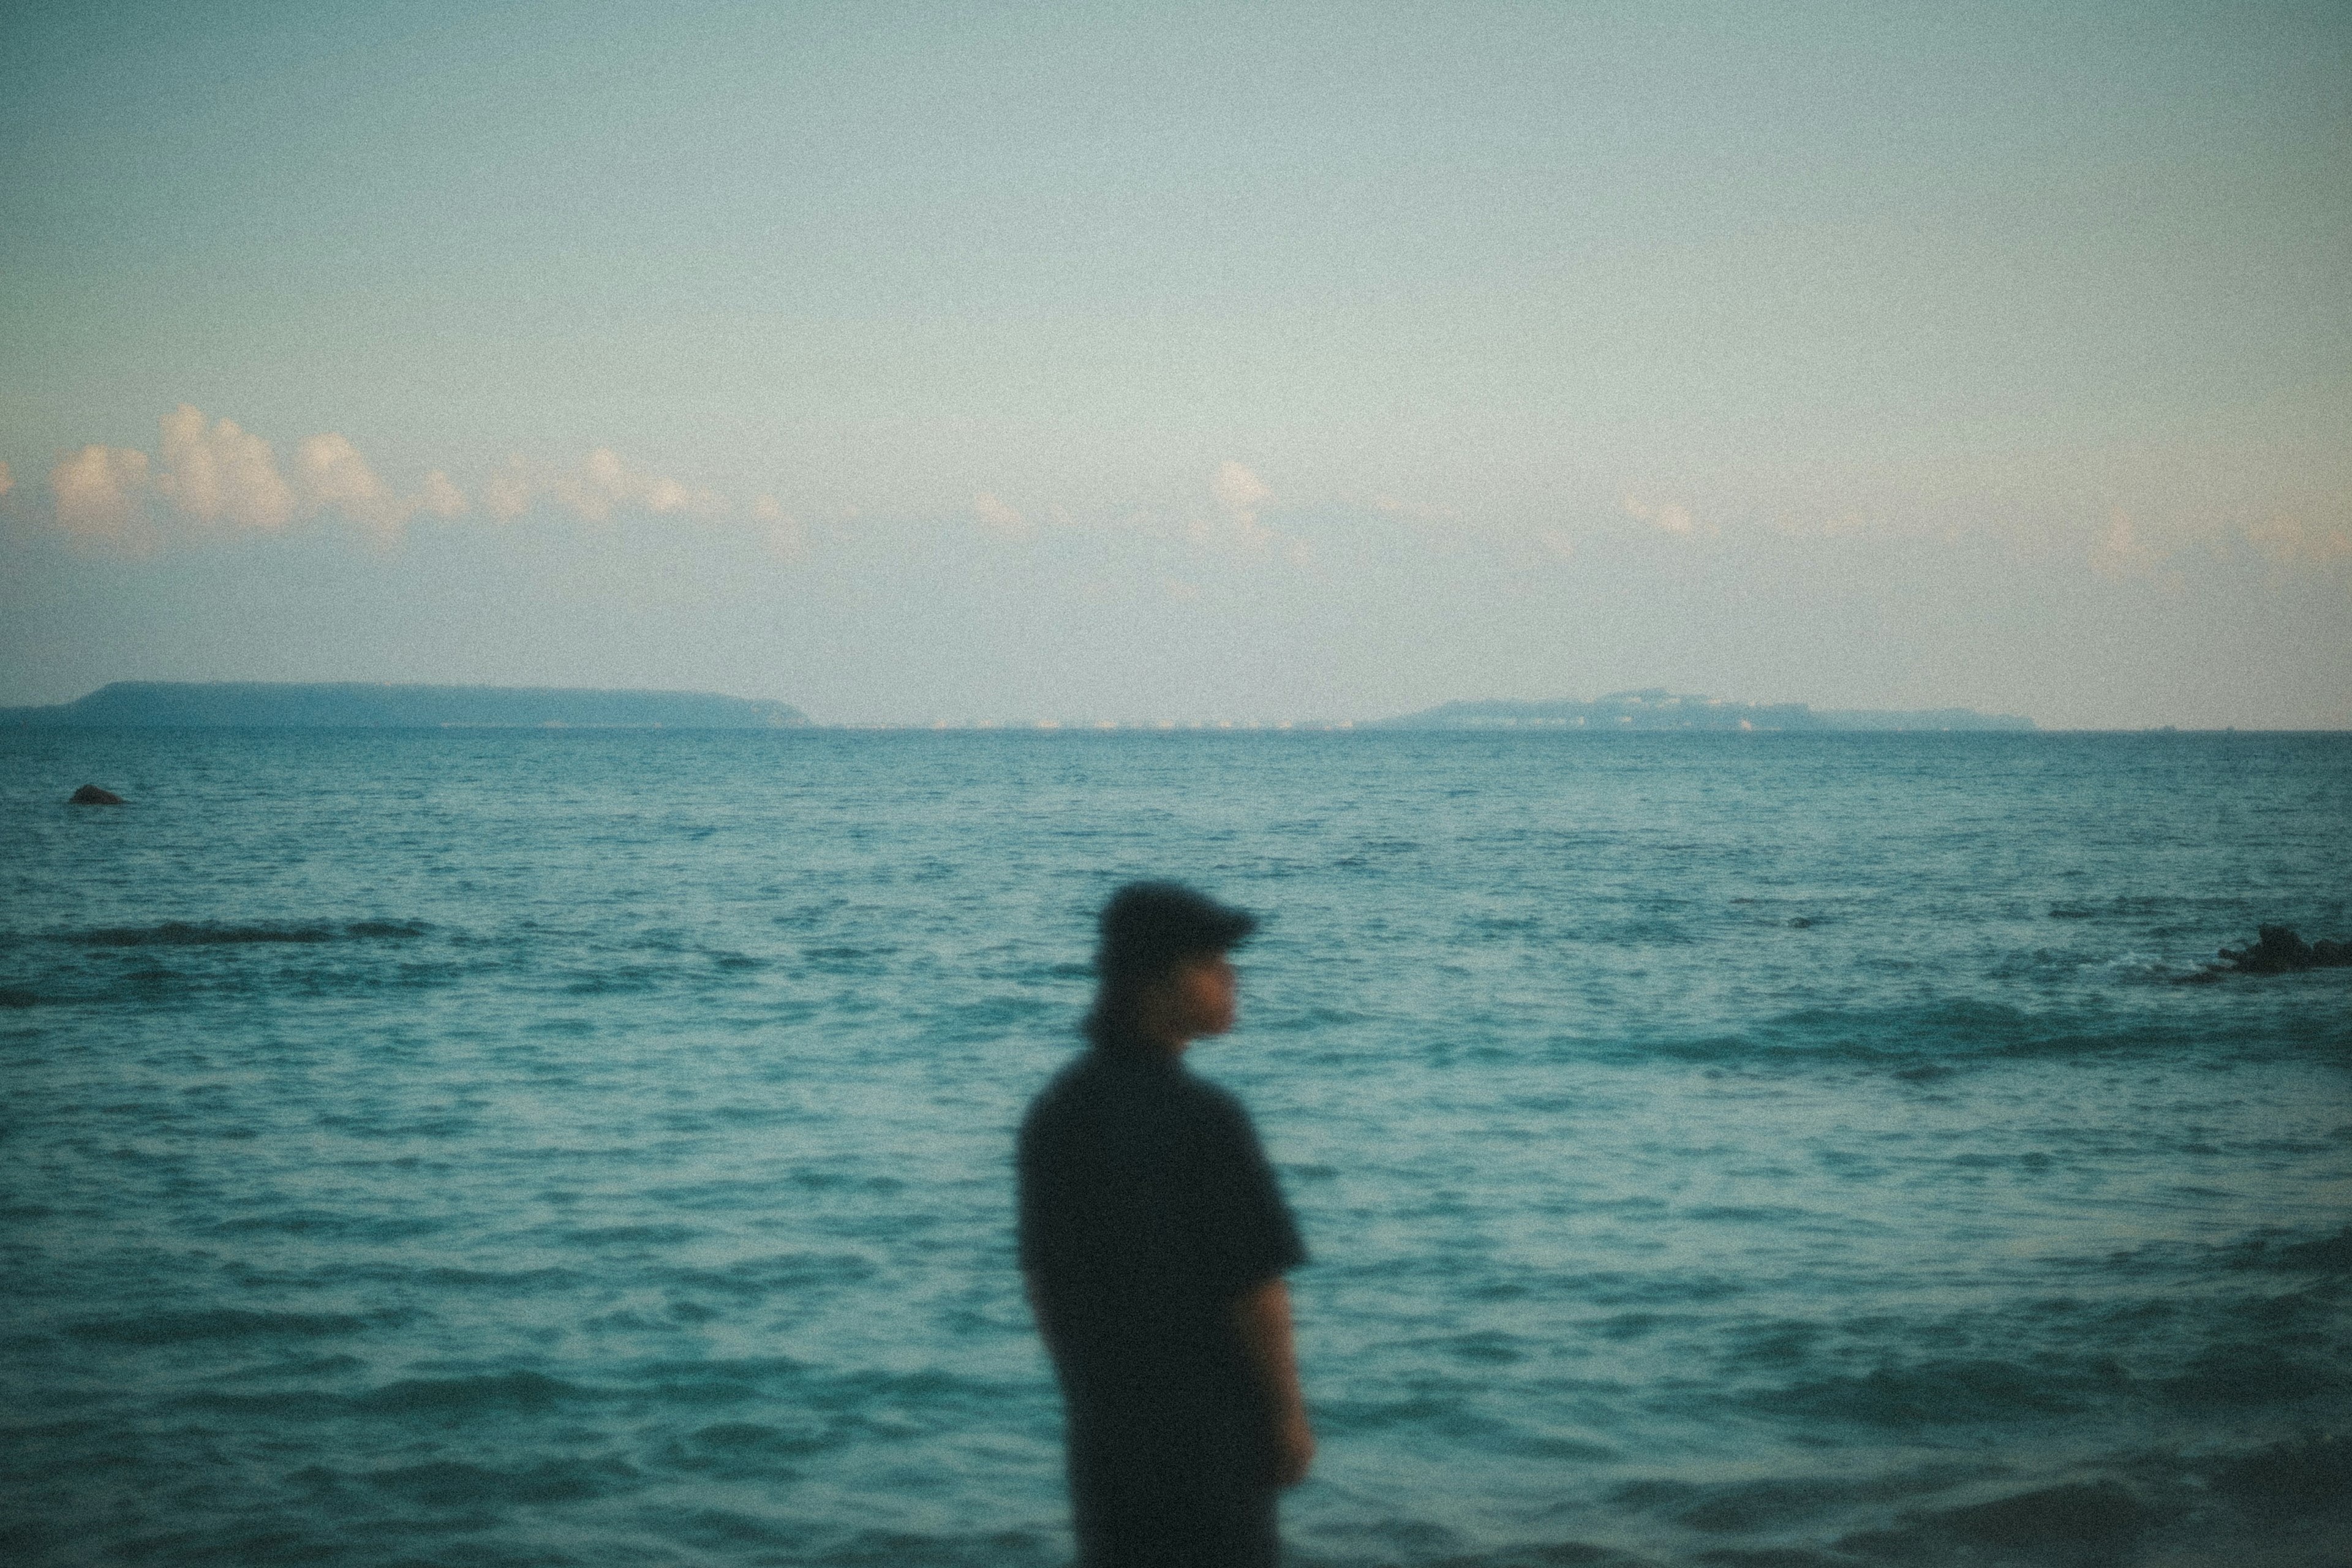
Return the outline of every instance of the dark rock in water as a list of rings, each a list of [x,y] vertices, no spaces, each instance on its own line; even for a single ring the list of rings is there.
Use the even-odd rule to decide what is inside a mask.
[[[2352,966],[2352,943],[2324,939],[2315,943],[2305,942],[2292,928],[2275,925],[2260,926],[2257,942],[2243,949],[2221,949],[2218,955],[2226,966],[2244,973],[2271,974],[2300,972],[2317,967]]]
[[[121,797],[94,784],[86,784],[79,788],[70,798],[69,804],[87,805],[119,805],[124,804]]]
[[[2240,950],[2221,949],[2219,956],[2245,973],[2273,973],[2299,971],[2313,967],[2313,950],[2290,927],[2267,925],[2259,928],[2257,943]]]
[[[2258,941],[2245,947],[2219,949],[2216,962],[2193,973],[2175,977],[2175,984],[2200,984],[2215,983],[2231,973],[2268,975],[2298,973],[2316,968],[2352,967],[2352,941],[2322,940],[2306,943],[2292,927],[2266,924],[2258,929]]]

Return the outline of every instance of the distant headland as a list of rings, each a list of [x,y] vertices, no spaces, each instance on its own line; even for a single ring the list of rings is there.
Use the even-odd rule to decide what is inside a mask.
[[[1379,728],[1425,730],[1556,728],[1609,731],[1675,731],[1696,730],[1840,731],[2034,731],[2037,727],[2032,718],[1958,708],[1916,710],[1814,710],[1803,703],[1759,704],[1652,689],[1610,694],[1592,700],[1454,700],[1412,714],[1377,721]]]
[[[0,708],[0,728],[478,728],[763,729],[806,727],[811,721],[801,710],[780,701],[689,692],[613,689],[339,683],[114,682],[71,702],[44,707]]]

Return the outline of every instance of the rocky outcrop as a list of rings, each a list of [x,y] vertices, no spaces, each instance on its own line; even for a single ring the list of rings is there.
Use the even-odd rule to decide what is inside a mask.
[[[124,804],[121,797],[94,784],[86,784],[78,789],[69,799],[69,804],[79,805],[120,805]]]
[[[2218,954],[2223,968],[2242,973],[2271,974],[2299,972],[2315,968],[2352,966],[2352,942],[2324,940],[2307,943],[2292,928],[2277,925],[2260,926],[2257,942],[2242,949],[2221,948]]]

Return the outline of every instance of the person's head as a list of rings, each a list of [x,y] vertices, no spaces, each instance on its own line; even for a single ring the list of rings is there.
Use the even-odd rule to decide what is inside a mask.
[[[1131,1046],[1176,1053],[1194,1037],[1223,1033],[1233,1026],[1237,998],[1237,979],[1226,955],[1256,928],[1255,917],[1173,882],[1137,882],[1119,888],[1101,911],[1097,962],[1099,987],[1087,1031],[1098,1046]]]

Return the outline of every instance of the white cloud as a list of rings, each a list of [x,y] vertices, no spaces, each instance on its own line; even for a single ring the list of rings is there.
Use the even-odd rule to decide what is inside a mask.
[[[596,448],[573,469],[550,472],[516,457],[488,476],[471,498],[440,468],[430,469],[412,494],[387,483],[349,437],[328,431],[299,441],[288,470],[280,472],[271,444],[225,418],[211,422],[194,406],[183,404],[161,419],[161,456],[97,445],[58,457],[50,475],[58,527],[79,542],[141,555],[204,530],[233,529],[278,533],[299,520],[331,512],[345,518],[378,546],[396,543],[408,521],[421,511],[446,521],[467,514],[477,503],[492,521],[510,521],[550,500],[591,522],[606,522],[620,511],[723,519],[731,511],[727,500],[713,490],[632,468],[609,447]],[[806,532],[767,496],[759,513],[772,554],[793,559],[805,551]]]
[[[993,493],[983,491],[975,496],[972,509],[984,529],[996,537],[1010,541],[1025,540],[1034,535],[1037,527],[1018,510],[999,500]]]
[[[616,510],[640,510],[656,515],[684,513],[706,517],[724,514],[727,509],[724,500],[709,489],[688,487],[671,478],[644,474],[629,468],[611,448],[600,447],[591,452],[576,471],[551,476],[543,484],[528,485],[527,495],[544,494],[587,521],[608,522]]]
[[[265,531],[282,531],[297,510],[294,491],[279,473],[269,444],[224,418],[208,427],[200,410],[185,403],[163,418],[161,462],[154,487],[183,515],[207,524],[226,521],[236,526]]]
[[[534,468],[518,455],[482,483],[479,493],[485,510],[495,520],[504,521],[523,515],[542,500],[551,500],[590,522],[608,523],[616,512],[635,511],[656,515],[724,516],[730,509],[725,499],[710,489],[688,486],[670,477],[642,473],[630,468],[612,448],[600,447],[590,453],[575,469],[550,473]]]
[[[1271,496],[1271,491],[1253,471],[1236,460],[1225,460],[1220,467],[1212,485],[1213,492],[1220,506],[1232,513],[1247,516],[1253,522],[1256,512]]]
[[[1206,548],[1223,548],[1252,554],[1263,553],[1276,541],[1274,531],[1259,524],[1258,512],[1273,492],[1251,469],[1235,460],[1223,461],[1212,480],[1211,489],[1220,512],[1214,519],[1196,519],[1188,525],[1187,535],[1195,545]]]
[[[395,542],[408,517],[422,504],[421,499],[398,497],[383,483],[346,437],[330,433],[309,437],[297,447],[295,464],[296,481],[306,512],[332,508],[371,533],[379,544]]]
[[[145,493],[150,484],[148,456],[139,450],[91,445],[59,458],[49,473],[58,522],[72,540],[135,554],[152,553],[161,540],[146,518]]]
[[[438,468],[427,472],[419,502],[423,509],[436,517],[446,520],[453,519],[465,513],[469,508],[467,497]]]
[[[639,511],[658,515],[685,512],[707,516],[722,514],[727,509],[723,500],[711,491],[690,488],[671,478],[641,473],[629,468],[611,447],[601,447],[593,450],[575,469],[551,473],[532,467],[517,455],[483,483],[480,493],[485,509],[495,521],[510,521],[529,511],[543,500],[551,500],[588,522],[607,523],[617,511]]]
[[[1622,497],[1621,505],[1628,516],[1667,534],[1678,537],[1688,537],[1697,531],[1697,524],[1688,510],[1677,504],[1649,502],[1629,492]]]

